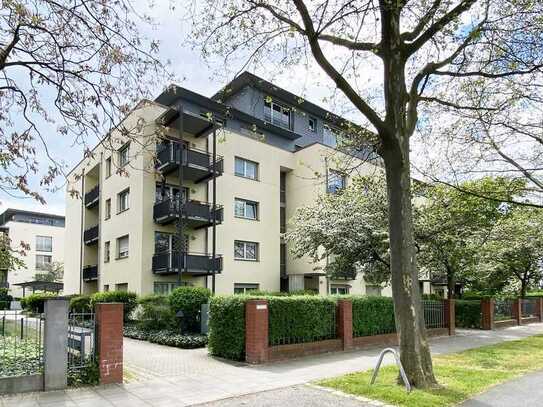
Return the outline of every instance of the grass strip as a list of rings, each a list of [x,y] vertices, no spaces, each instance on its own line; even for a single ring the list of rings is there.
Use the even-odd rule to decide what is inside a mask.
[[[350,374],[330,379],[319,381],[318,385],[332,388],[347,393],[381,401],[393,405],[411,407],[433,407],[452,406],[483,392],[491,387],[538,369],[543,369],[543,336],[534,336],[528,338],[496,344],[468,350],[457,353],[437,356],[433,357],[434,365],[434,371],[441,387],[425,390],[414,390],[409,394],[405,392],[405,387],[397,384],[398,371],[396,366],[386,366],[381,368],[376,384],[369,386],[372,370]]]

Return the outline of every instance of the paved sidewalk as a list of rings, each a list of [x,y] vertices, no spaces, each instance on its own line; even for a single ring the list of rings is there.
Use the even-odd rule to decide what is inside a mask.
[[[5,397],[0,400],[0,407],[61,405],[68,406],[125,406],[129,407],[148,406],[185,406],[303,384],[315,380],[367,369],[374,367],[380,349],[328,354],[297,359],[285,362],[265,365],[254,366],[232,363],[207,356],[205,349],[187,350],[172,348],[140,341],[125,340],[125,353],[127,384],[74,390]],[[539,323],[526,326],[514,327],[496,331],[474,331],[459,330],[456,336],[435,338],[430,341],[433,354],[449,353],[543,333],[543,324]]]

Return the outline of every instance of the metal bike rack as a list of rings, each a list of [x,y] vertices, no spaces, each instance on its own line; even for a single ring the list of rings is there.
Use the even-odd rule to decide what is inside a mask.
[[[407,392],[411,392],[411,386],[405,372],[403,367],[399,356],[396,350],[392,348],[387,348],[380,352],[379,356],[378,361],[374,370],[370,384],[373,385],[377,377],[382,361],[386,353],[392,353],[395,359],[397,367],[399,368],[400,374],[405,385]]]

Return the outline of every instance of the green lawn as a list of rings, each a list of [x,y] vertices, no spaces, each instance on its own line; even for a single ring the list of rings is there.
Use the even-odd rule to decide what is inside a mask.
[[[429,407],[448,406],[454,405],[484,391],[492,386],[522,375],[533,370],[543,369],[543,336],[535,336],[520,340],[506,342],[465,351],[458,353],[434,357],[434,371],[441,387],[437,389],[427,390],[415,390],[407,394],[404,387],[396,384],[398,369],[394,366],[388,366],[381,368],[376,385],[369,386],[372,370],[320,381],[317,384],[353,394],[363,396],[399,406]]]

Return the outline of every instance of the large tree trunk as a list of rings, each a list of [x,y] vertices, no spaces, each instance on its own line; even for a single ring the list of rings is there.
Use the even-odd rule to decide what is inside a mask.
[[[456,293],[455,292],[456,280],[452,271],[453,270],[448,269],[447,272],[447,283],[448,295],[448,299],[452,299],[455,298]]]

